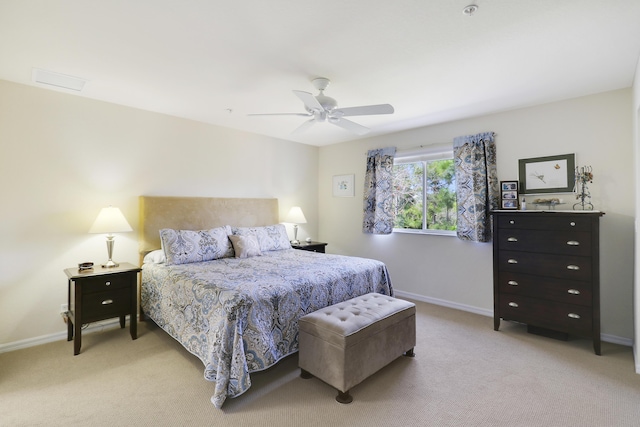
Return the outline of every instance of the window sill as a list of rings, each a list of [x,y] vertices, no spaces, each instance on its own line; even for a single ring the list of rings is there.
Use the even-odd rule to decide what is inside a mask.
[[[457,235],[456,231],[444,230],[422,230],[410,229],[394,228],[393,233],[405,234],[426,235],[434,235],[445,236],[456,237]]]

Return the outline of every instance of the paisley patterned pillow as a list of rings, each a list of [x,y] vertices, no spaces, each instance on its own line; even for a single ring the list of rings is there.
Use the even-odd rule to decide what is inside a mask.
[[[262,254],[257,238],[254,236],[249,235],[245,236],[234,235],[230,235],[229,238],[231,240],[235,253],[235,258],[246,258],[256,256],[261,256]]]
[[[256,227],[233,227],[232,230],[233,234],[243,236],[252,235],[256,237],[262,252],[276,250],[291,249],[291,245],[284,224],[275,224],[275,225]]]
[[[189,230],[160,229],[161,244],[166,258],[167,265],[176,264],[182,264],[205,261],[234,256],[233,249],[228,237],[231,233],[231,226],[225,226],[206,230],[193,231]]]

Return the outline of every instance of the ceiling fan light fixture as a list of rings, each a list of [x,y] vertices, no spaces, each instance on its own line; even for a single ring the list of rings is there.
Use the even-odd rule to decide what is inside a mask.
[[[474,4],[466,6],[463,10],[463,14],[468,16],[472,16],[478,9],[478,6]]]

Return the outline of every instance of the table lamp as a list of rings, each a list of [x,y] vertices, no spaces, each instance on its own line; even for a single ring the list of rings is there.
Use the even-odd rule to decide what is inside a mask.
[[[114,243],[114,238],[113,233],[125,232],[129,232],[133,231],[131,227],[122,213],[119,208],[110,206],[102,209],[89,231],[89,233],[107,233],[106,239],[108,254],[108,261],[101,266],[106,268],[115,267],[119,265],[112,260],[112,256]]]
[[[301,243],[297,240],[298,224],[302,224],[307,223],[307,221],[300,207],[294,206],[290,210],[286,218],[285,217],[285,222],[294,223],[294,240],[290,243],[298,245]]]

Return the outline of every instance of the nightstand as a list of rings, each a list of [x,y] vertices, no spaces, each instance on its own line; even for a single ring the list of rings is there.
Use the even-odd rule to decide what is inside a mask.
[[[292,248],[297,249],[315,252],[324,253],[325,253],[325,248],[327,245],[327,243],[311,241],[312,242],[304,242],[304,241],[297,244],[292,244]]]
[[[125,327],[125,316],[130,315],[130,333],[133,340],[137,339],[137,278],[140,268],[128,263],[122,263],[117,267],[104,268],[96,265],[93,269],[80,271],[76,268],[69,268],[64,270],[68,278],[68,315],[67,320],[68,332],[67,341],[74,340],[74,355],[80,354],[82,325],[119,316],[121,329]]]

